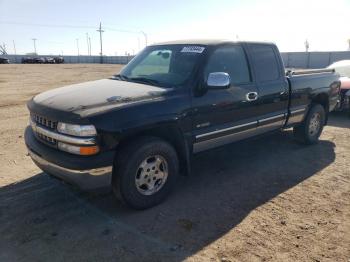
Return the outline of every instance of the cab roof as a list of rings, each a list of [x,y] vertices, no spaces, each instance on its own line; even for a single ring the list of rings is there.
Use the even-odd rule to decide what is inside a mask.
[[[270,42],[266,42],[260,41],[262,42],[252,41],[235,41],[227,39],[191,39],[187,40],[183,40],[169,41],[151,44],[155,46],[158,45],[176,45],[174,44],[181,45],[207,45],[205,46],[211,45],[215,45],[229,43],[243,43],[266,44],[275,45],[274,43]]]

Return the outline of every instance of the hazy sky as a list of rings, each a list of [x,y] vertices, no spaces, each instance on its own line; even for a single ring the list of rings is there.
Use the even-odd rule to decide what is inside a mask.
[[[111,55],[138,52],[145,44],[145,38],[139,31],[144,31],[148,37],[148,43],[179,39],[208,38],[217,38],[247,40],[259,40],[276,42],[281,51],[303,51],[305,38],[310,42],[310,51],[347,50],[347,41],[350,37],[350,0],[315,1],[309,0],[271,0],[261,1],[247,0],[243,1],[227,0],[181,0],[171,1],[149,0],[145,1],[139,0],[99,0],[60,0],[0,0],[0,44],[6,43],[8,53],[14,53],[13,41],[15,41],[17,53],[34,52],[32,37],[37,39],[37,50],[39,54],[77,54],[77,37],[79,41],[80,54],[87,54],[87,46],[86,33],[91,37],[92,47],[92,53],[97,55],[99,51],[99,34],[96,30],[100,21],[104,30],[103,37],[104,54]]]

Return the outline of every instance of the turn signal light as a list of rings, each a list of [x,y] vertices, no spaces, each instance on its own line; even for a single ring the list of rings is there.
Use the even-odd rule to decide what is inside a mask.
[[[97,146],[89,146],[87,147],[80,147],[80,154],[83,155],[93,155],[98,153],[99,151],[99,147]]]
[[[98,153],[99,152],[99,148],[97,145],[89,146],[80,146],[68,144],[60,142],[58,142],[58,148],[63,151],[78,155],[83,155],[87,156],[90,155],[94,155]]]

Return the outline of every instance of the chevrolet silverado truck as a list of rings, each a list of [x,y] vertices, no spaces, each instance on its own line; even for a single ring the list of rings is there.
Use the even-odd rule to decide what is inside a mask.
[[[238,42],[215,40],[169,42],[148,46],[117,74],[111,78],[72,85],[48,91],[35,96],[27,104],[30,114],[30,124],[25,131],[25,142],[32,160],[45,172],[87,190],[110,188],[125,203],[135,209],[145,209],[160,203],[170,192],[180,174],[190,175],[193,154],[240,140],[288,128],[293,128],[296,139],[306,144],[316,144],[328,118],[328,113],[334,109],[339,99],[339,76],[332,70],[285,71],[278,49],[274,43]]]

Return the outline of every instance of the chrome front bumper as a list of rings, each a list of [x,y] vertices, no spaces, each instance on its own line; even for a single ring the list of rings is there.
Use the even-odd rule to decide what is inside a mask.
[[[112,170],[112,166],[103,167],[94,169],[82,170],[75,170],[62,167],[47,161],[28,148],[29,154],[35,164],[41,169],[45,172],[77,186],[83,190],[90,191],[109,191],[111,187]]]

